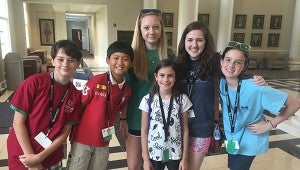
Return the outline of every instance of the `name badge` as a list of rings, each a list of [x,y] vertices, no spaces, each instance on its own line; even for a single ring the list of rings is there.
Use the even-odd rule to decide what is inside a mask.
[[[231,154],[236,150],[240,149],[239,148],[239,146],[238,141],[232,140],[225,140],[226,151]]]
[[[37,136],[36,135],[34,139],[45,149],[50,146],[51,143],[52,145],[52,141],[42,132],[40,132]]]
[[[108,141],[112,139],[112,134],[115,134],[115,130],[114,126],[109,127],[104,129],[102,129],[102,135],[104,139],[104,140]]]

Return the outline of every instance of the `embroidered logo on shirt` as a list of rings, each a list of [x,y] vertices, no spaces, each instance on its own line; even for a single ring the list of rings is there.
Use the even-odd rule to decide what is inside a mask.
[[[64,111],[66,113],[71,113],[75,110],[74,109],[75,104],[70,100],[68,100],[65,106]]]
[[[107,89],[106,85],[97,84],[96,88],[98,89],[105,90]]]

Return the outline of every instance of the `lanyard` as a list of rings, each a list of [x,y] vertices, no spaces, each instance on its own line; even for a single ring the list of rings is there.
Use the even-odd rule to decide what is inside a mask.
[[[59,112],[66,97],[69,91],[70,86],[70,82],[68,82],[67,88],[58,105],[55,112],[53,112],[54,94],[54,73],[52,72],[51,78],[50,95],[50,100],[49,104],[50,110],[50,114],[49,129],[48,134],[51,129],[52,129],[53,125],[55,122]]]
[[[228,110],[228,115],[230,120],[231,132],[232,133],[234,133],[235,124],[237,116],[237,110],[239,103],[240,94],[240,90],[242,82],[243,81],[239,80],[237,90],[235,102],[233,112],[232,112],[231,108],[231,104],[228,91],[228,86],[227,81],[225,85],[226,102]]]
[[[164,127],[163,127],[165,135],[165,143],[167,140],[168,136],[170,136],[169,127],[171,120],[171,115],[173,104],[173,95],[171,96],[168,110],[167,120],[166,120],[164,112],[163,104],[160,94],[159,95],[159,99],[160,107],[162,115],[163,123]]]
[[[107,72],[107,95],[106,110],[107,108],[106,114],[106,118],[108,126],[109,128],[110,124],[109,126],[110,118],[111,111],[110,106],[110,83],[111,85],[110,80],[110,74],[111,73]],[[122,88],[121,96],[118,106],[119,106],[121,102],[123,97],[126,84],[124,84]]]

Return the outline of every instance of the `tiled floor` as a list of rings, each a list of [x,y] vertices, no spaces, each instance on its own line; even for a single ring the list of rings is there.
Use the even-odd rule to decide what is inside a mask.
[[[300,126],[296,126],[288,120],[278,126],[278,128],[270,131],[270,138],[269,149],[267,153],[257,156],[252,165],[251,170],[298,170],[300,166]],[[262,75],[267,80],[270,86],[284,91],[294,96],[300,100],[300,71],[296,71],[270,70],[250,70],[248,73]],[[127,169],[126,164],[126,153],[124,147],[124,140],[120,135],[118,129],[118,125],[115,125],[116,129],[116,134],[110,144],[110,155],[108,169],[112,169],[116,170]],[[209,155],[205,157],[201,170],[227,170],[227,155],[223,150],[222,153],[214,155]],[[7,162],[6,141],[8,128],[0,128],[0,170],[7,170]],[[87,59],[85,63],[90,66],[91,70],[95,75],[107,70],[102,64],[100,69],[99,65],[91,59]],[[64,166],[66,163],[66,159],[63,160]],[[67,144],[67,150],[69,150],[69,144]],[[0,114],[5,114],[0,111]],[[3,99],[3,95],[0,99]]]

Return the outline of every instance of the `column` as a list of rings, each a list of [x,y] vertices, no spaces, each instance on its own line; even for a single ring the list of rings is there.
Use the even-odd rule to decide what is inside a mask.
[[[300,25],[300,0],[296,0],[295,5],[294,17],[292,33],[291,38],[289,59],[288,66],[290,70],[300,70],[300,48],[299,50],[300,42],[300,31],[299,33]],[[300,121],[300,118],[299,119]]]
[[[146,9],[156,9],[157,7],[157,0],[144,0],[144,4],[143,8]]]
[[[216,45],[217,51],[223,51],[227,43],[230,39],[231,31],[233,10],[234,4],[234,0],[220,0],[220,9],[219,18],[218,35]]]
[[[188,0],[188,3],[187,0],[179,0],[179,9],[178,20],[178,24],[177,45],[178,45],[183,31],[188,24],[197,20],[198,14],[199,0]]]

